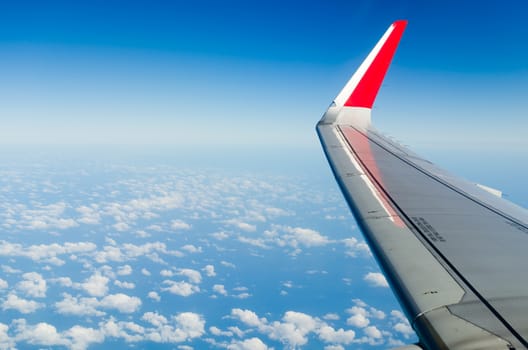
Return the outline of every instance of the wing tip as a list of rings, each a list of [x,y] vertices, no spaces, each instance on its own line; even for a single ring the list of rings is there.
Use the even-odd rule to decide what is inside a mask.
[[[389,67],[395,52],[408,22],[407,20],[398,20],[393,22],[387,31],[366,59],[364,63],[366,65],[356,85],[351,92],[343,106],[352,107],[362,107],[371,109],[385,75]]]

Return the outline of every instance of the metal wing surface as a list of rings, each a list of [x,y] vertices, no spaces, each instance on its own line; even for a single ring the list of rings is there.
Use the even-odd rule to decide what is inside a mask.
[[[316,127],[323,148],[336,179],[366,239],[421,342],[408,348],[441,349],[528,349],[528,211],[501,198],[498,191],[457,178],[377,132],[372,125],[370,116],[373,103],[406,26],[406,20],[393,23],[331,105]]]

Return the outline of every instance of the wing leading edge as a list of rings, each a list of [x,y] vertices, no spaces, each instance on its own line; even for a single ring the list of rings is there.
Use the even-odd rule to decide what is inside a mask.
[[[528,241],[528,215],[524,209],[492,194],[481,186],[458,179],[377,132],[371,124],[371,108],[406,26],[407,21],[398,21],[392,24],[334,101],[317,125],[317,130],[323,149],[338,183],[365,237],[420,340],[420,346],[427,349],[528,349],[528,282],[522,277],[528,269],[528,263],[524,257]]]

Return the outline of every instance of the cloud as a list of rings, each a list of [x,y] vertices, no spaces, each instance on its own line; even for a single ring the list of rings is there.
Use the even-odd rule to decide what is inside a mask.
[[[410,324],[408,320],[403,314],[402,312],[396,310],[392,310],[390,314],[391,314],[392,318],[395,323],[393,327],[393,329],[397,332],[401,334],[407,339],[416,334],[410,325]]]
[[[39,273],[33,272],[28,272],[30,273],[25,273],[21,276],[25,279],[17,284],[17,288],[28,296],[42,298],[46,296],[47,286],[46,282]]]
[[[351,257],[357,257],[358,254],[362,254],[368,256],[372,255],[371,254],[370,248],[368,246],[364,241],[360,241],[354,237],[349,238],[343,239],[343,243],[344,243],[346,248],[347,248],[346,254]]]
[[[142,319],[143,320],[148,322],[154,326],[157,327],[161,327],[166,324],[168,323],[168,321],[166,317],[155,312],[147,312],[143,314]]]
[[[166,318],[154,312],[148,312],[143,315],[142,319],[148,322],[155,327],[145,331],[145,338],[151,341],[159,343],[176,343],[183,342],[190,339],[201,337],[205,332],[205,320],[198,314],[190,312],[184,312],[171,317],[170,321]]]
[[[256,313],[250,310],[244,310],[237,308],[231,310],[231,316],[238,319],[247,325],[251,326],[258,327],[263,324],[266,323],[266,320],[260,320]]]
[[[220,264],[226,267],[235,268],[236,268],[235,264],[234,264],[230,262],[225,261],[221,261]]]
[[[33,245],[26,247],[17,243],[12,243],[5,241],[0,241],[0,256],[17,257],[23,257],[28,258],[36,262],[42,262],[57,265],[61,265],[65,262],[58,258],[58,256],[66,254],[88,254],[94,251],[97,247],[94,243],[88,242],[75,242],[77,243],[68,242],[61,244],[56,243],[45,245],[47,244]]]
[[[76,210],[80,215],[81,213],[81,218],[77,219],[78,222],[85,224],[94,225],[99,224],[101,220],[101,216],[98,211],[98,206],[96,205],[92,205],[91,207],[83,206],[76,208]]]
[[[200,247],[195,247],[194,245],[190,244],[186,245],[184,245],[181,249],[188,252],[189,253],[200,253],[202,252],[202,248]]]
[[[68,346],[69,342],[57,332],[57,329],[52,325],[47,323],[41,322],[34,326],[27,326],[25,321],[18,320],[17,325],[18,330],[17,339],[22,340],[30,344],[36,345],[51,346]]]
[[[382,337],[382,333],[381,332],[377,327],[373,326],[369,326],[365,328],[364,331],[367,336],[371,338],[378,339]]]
[[[187,230],[191,229],[191,225],[181,220],[173,220],[171,223],[171,229],[176,230]]]
[[[386,280],[384,275],[380,273],[369,272],[364,276],[364,280],[368,282],[371,285],[377,287],[383,287],[388,288],[389,286],[387,281]]]
[[[171,280],[166,280],[162,283],[169,286],[161,289],[164,291],[167,291],[173,294],[174,294],[185,297],[189,296],[195,293],[200,292],[200,288],[197,286],[187,282],[183,281],[176,282]]]
[[[96,272],[81,284],[82,289],[86,291],[89,295],[94,296],[104,296],[108,291],[108,287],[109,277],[103,276],[98,272]]]
[[[323,246],[333,242],[326,237],[315,230],[307,228],[286,226],[276,225],[272,225],[271,229],[264,231],[263,236],[254,238],[241,236],[237,238],[240,242],[267,249],[272,245],[283,247],[289,247],[294,249],[294,253],[296,254],[300,252],[300,248],[306,247],[307,248]]]
[[[331,321],[335,321],[340,319],[339,315],[335,313],[328,313],[323,316],[323,319]]]
[[[18,205],[17,212],[18,216],[15,222],[19,228],[23,229],[34,230],[66,229],[78,226],[78,224],[73,218],[64,218],[63,216],[68,206],[65,202],[57,202],[57,203],[45,205],[38,203],[34,204],[34,208],[29,209],[24,205]]]
[[[355,338],[355,332],[352,330],[345,330],[341,328],[337,330],[329,326],[323,326],[318,330],[319,338],[325,342],[330,343],[336,343],[343,344],[347,345],[353,342]]]
[[[8,286],[8,282],[0,278],[0,289],[7,289],[9,285]]]
[[[67,293],[63,293],[63,300],[55,303],[55,307],[58,313],[64,315],[89,316],[102,316],[106,314],[101,311],[97,310],[99,303],[97,299],[93,297],[87,298],[82,298],[74,297]]]
[[[161,298],[158,293],[154,291],[150,291],[147,296],[151,299],[159,302],[161,299]]]
[[[166,244],[158,241],[154,242],[151,242],[140,245],[136,245],[131,243],[125,243],[120,247],[109,245],[103,247],[103,250],[97,251],[94,255],[95,260],[99,263],[105,263],[111,261],[120,262],[145,256],[153,261],[158,262],[161,260],[157,254],[160,253],[175,256],[181,256],[181,252],[167,250]]]
[[[9,336],[8,332],[9,328],[9,326],[5,324],[1,323],[0,324],[0,350],[16,349],[15,344],[15,340]]]
[[[131,297],[125,294],[121,293],[116,293],[118,294],[113,294],[105,296],[100,302],[100,306],[104,308],[113,309],[117,310],[122,313],[131,313],[135,312],[140,308],[142,303],[140,299],[136,297]]]
[[[229,219],[231,220],[226,220],[223,222],[227,225],[233,226],[244,232],[255,232],[256,230],[256,226],[243,221],[239,219]],[[261,221],[265,221],[265,217],[264,220],[258,220]]]
[[[185,268],[183,269],[179,269],[177,274],[183,276],[187,277],[191,283],[199,284],[202,280],[202,276],[201,276],[200,272],[192,269]]]
[[[228,350],[266,350],[270,349],[269,347],[258,338],[254,337],[252,338],[239,341],[234,341],[230,344],[227,347]]]
[[[227,296],[228,293],[227,292],[225,289],[224,285],[219,284],[215,284],[213,287],[213,291],[217,293],[222,295]]]
[[[202,270],[204,271],[207,277],[212,277],[216,276],[215,267],[212,265],[206,265]]]
[[[335,329],[320,319],[301,312],[291,311],[287,311],[280,321],[275,321],[271,322],[264,318],[259,318],[257,314],[250,310],[236,309],[232,309],[230,317],[240,320],[241,322],[262,334],[267,335],[270,339],[279,341],[284,344],[287,348],[299,348],[306,344],[311,334],[317,335],[322,342],[326,343],[341,344],[348,345],[356,341],[354,330]]]
[[[131,282],[127,282],[123,281],[115,280],[114,283],[115,286],[125,289],[133,289],[135,288],[135,284]]]
[[[24,314],[34,313],[38,308],[44,307],[44,304],[39,303],[31,300],[27,300],[19,297],[14,293],[10,293],[7,297],[2,304],[2,309],[7,310],[12,309]]]
[[[209,329],[210,333],[216,336],[220,336],[231,337],[233,336],[233,332],[231,331],[223,331],[217,327],[215,326],[211,326]]]
[[[129,265],[123,265],[125,266],[120,266],[118,269],[117,274],[123,276],[130,275],[133,271],[132,267]]]
[[[97,329],[90,328],[77,325],[64,332],[65,337],[70,340],[70,350],[84,350],[88,348],[90,344],[101,343],[105,341],[105,336],[103,332]]]

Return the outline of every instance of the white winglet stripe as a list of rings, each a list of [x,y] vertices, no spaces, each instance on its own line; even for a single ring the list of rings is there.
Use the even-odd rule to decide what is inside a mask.
[[[367,70],[383,46],[395,27],[393,23],[387,30],[370,53],[350,79],[341,91],[334,100],[336,106],[342,107],[345,103],[356,87],[361,80]]]

